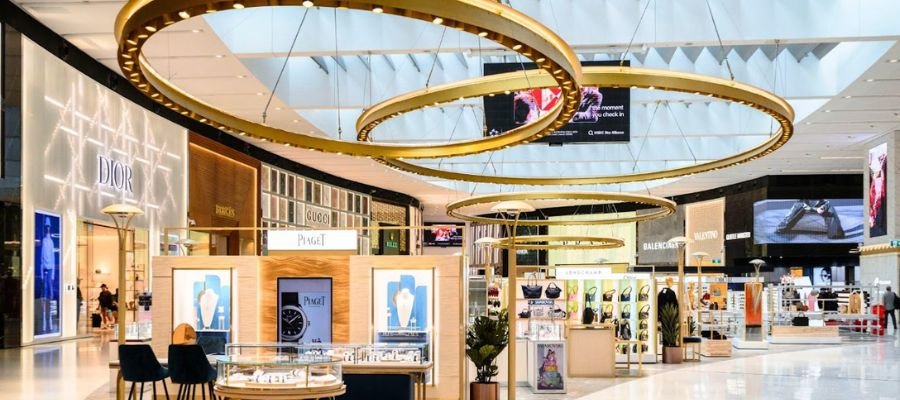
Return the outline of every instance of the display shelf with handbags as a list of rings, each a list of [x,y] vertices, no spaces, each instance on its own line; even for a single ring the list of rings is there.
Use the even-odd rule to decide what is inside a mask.
[[[615,296],[616,290],[617,289],[611,289],[609,290],[604,292],[602,296],[602,301],[605,302],[612,302]]]
[[[539,285],[536,278],[534,274],[530,274],[526,280],[525,284],[521,285],[522,292],[525,299],[537,299],[541,298],[543,287]]]
[[[545,294],[546,298],[551,299],[556,299],[560,297],[562,291],[560,287],[554,282],[550,282],[545,290]]]
[[[622,290],[622,291],[619,297],[619,301],[622,302],[630,302],[631,300],[632,288],[633,287],[629,286]]]

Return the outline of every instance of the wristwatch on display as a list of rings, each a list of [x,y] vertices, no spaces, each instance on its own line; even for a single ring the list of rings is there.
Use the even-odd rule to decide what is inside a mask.
[[[283,292],[281,295],[281,308],[280,312],[281,324],[280,340],[286,342],[296,342],[302,339],[309,325],[309,321],[305,312],[299,300],[299,296],[297,292]]]

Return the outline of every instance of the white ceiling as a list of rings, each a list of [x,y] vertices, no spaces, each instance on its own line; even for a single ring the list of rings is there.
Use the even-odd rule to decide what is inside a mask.
[[[712,1],[725,52],[720,48],[703,0],[654,3],[636,31],[645,1],[579,0],[556,2],[544,0],[514,0],[511,5],[555,29],[585,59],[616,59],[635,35],[628,57],[633,64],[728,76],[724,58],[729,60],[738,80],[763,87],[787,98],[797,110],[796,135],[782,150],[760,160],[729,169],[672,180],[621,188],[668,196],[709,189],[772,174],[862,173],[867,141],[900,128],[900,63],[888,62],[900,58],[900,8],[889,0],[868,1],[836,0],[825,5],[817,0]],[[456,34],[442,43],[437,65],[432,66],[441,29],[428,24],[357,12],[338,15],[341,40],[335,54],[333,13],[313,11],[302,32],[317,39],[300,41],[291,60],[287,82],[279,86],[268,112],[268,123],[298,131],[337,137],[337,107],[341,105],[342,138],[354,140],[353,123],[361,108],[388,97],[422,86],[479,75],[480,61],[513,61],[500,49],[486,43],[479,58],[476,41]],[[154,37],[146,49],[155,67],[186,91],[241,116],[259,121],[273,81],[272,71],[279,71],[302,8],[291,11],[260,11],[232,16],[225,13],[179,22]],[[368,159],[339,156],[259,142],[254,144],[296,161],[345,178],[413,195],[426,205],[426,220],[445,220],[442,206],[471,192],[535,189],[439,182],[396,172]],[[124,1],[31,1],[17,1],[25,10],[116,72],[113,22]],[[403,140],[420,134],[414,127],[426,124],[440,136],[449,133],[458,110],[420,112],[377,135],[376,139]],[[558,156],[539,144],[513,149],[531,158],[538,169]],[[632,109],[652,107],[659,98],[635,93]],[[712,120],[716,107],[692,107],[699,121]],[[705,132],[733,131],[747,133],[746,127],[731,128],[710,125]],[[338,103],[333,80],[336,75],[343,85]],[[640,127],[648,122],[632,117],[632,127]],[[480,101],[464,105],[480,111]],[[480,127],[477,115],[468,124]],[[631,137],[644,134],[633,128]],[[611,190],[619,187],[586,187]]]

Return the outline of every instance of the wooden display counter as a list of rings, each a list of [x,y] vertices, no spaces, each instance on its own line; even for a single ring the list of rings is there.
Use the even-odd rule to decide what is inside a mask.
[[[703,357],[730,357],[732,354],[732,343],[731,339],[717,340],[702,339],[700,352]]]
[[[839,344],[842,340],[837,326],[772,326],[771,330],[771,334],[768,339],[769,342],[775,344]]]
[[[612,325],[605,325],[571,325],[567,327],[567,336],[568,377],[616,377],[615,356],[615,331]]]

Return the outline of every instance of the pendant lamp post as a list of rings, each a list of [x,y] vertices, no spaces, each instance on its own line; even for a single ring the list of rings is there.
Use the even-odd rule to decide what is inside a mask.
[[[110,216],[113,220],[117,231],[119,252],[118,273],[118,296],[116,300],[118,303],[118,307],[126,307],[126,240],[133,218],[145,214],[139,208],[126,204],[113,204],[102,209],[101,212]],[[121,318],[117,318],[117,328],[118,346],[120,347],[126,344],[126,325],[123,319],[127,319],[125,313],[119,312]],[[122,377],[120,366],[117,382],[117,399],[124,399],[124,383]],[[117,349],[117,359],[118,358],[118,347]]]
[[[698,251],[691,254],[692,258],[693,256],[696,261],[697,265],[697,276],[698,280],[697,297],[697,308],[698,310],[702,300],[702,265],[703,259],[709,256],[709,254],[702,251]]]
[[[508,352],[508,368],[507,391],[509,400],[516,400],[516,356],[517,316],[515,312],[516,302],[517,273],[516,252],[516,230],[521,214],[535,211],[534,207],[523,201],[514,200],[501,202],[493,206],[491,210],[501,215],[507,230],[508,242],[507,256],[508,260],[508,299],[507,312],[509,325]]]
[[[686,324],[685,291],[685,275],[684,270],[685,258],[684,260],[685,247],[689,240],[686,236],[678,236],[670,239],[666,242],[673,244],[677,247],[678,283],[678,307],[681,330],[680,341],[682,341],[686,335],[687,323]]]

